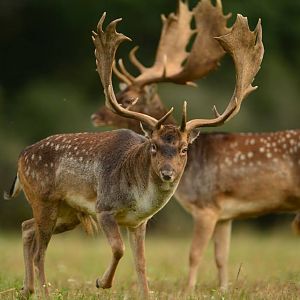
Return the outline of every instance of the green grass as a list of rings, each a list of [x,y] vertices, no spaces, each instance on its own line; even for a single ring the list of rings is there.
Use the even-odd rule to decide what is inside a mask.
[[[153,299],[289,299],[300,299],[300,280],[299,239],[290,232],[275,232],[260,234],[247,230],[241,229],[233,235],[230,256],[230,288],[228,292],[223,294],[217,289],[216,270],[213,259],[211,245],[206,253],[204,261],[200,269],[198,283],[195,291],[192,295],[184,296],[183,291],[187,275],[188,265],[187,265],[190,240],[189,236],[182,238],[149,235],[146,242],[148,277]],[[137,299],[136,277],[132,261],[129,244],[127,244],[126,254],[119,264],[113,288],[109,290],[96,290],[95,285],[95,279],[103,273],[110,260],[110,250],[103,236],[93,238],[84,236],[77,232],[70,232],[53,237],[47,250],[46,269],[47,278],[51,285],[51,299]],[[0,236],[0,299],[18,299],[17,290],[22,286],[23,274],[23,265],[21,236],[2,234]]]

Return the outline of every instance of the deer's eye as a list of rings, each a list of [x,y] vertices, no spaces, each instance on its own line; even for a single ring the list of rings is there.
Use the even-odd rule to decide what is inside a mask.
[[[182,155],[186,155],[188,149],[189,148],[185,146],[185,147],[182,148],[180,154]]]
[[[155,144],[151,144],[151,146],[150,150],[152,154],[155,154],[157,151],[157,146]]]

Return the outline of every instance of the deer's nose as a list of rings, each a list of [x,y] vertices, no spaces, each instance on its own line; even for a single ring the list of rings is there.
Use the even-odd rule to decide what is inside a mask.
[[[161,179],[165,181],[173,181],[174,177],[174,171],[169,169],[165,169],[167,170],[162,170],[160,171]]]

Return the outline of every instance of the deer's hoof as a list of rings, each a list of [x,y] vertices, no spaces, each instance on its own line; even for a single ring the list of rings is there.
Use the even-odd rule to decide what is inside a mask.
[[[102,280],[98,278],[96,280],[96,287],[99,288],[106,289],[111,288],[112,284],[111,286],[111,283],[108,283],[103,280]]]
[[[21,298],[19,299],[29,299],[31,295],[34,292],[33,289],[30,289],[23,287],[19,290],[19,295],[17,295]]]

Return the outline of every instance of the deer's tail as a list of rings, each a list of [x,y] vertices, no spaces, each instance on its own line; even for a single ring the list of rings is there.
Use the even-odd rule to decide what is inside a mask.
[[[298,212],[295,217],[292,223],[292,228],[294,232],[298,235],[300,235],[300,212]]]
[[[14,198],[19,194],[22,189],[21,185],[19,181],[18,174],[17,174],[11,187],[10,192],[4,192],[4,194],[3,196],[5,200],[10,200]]]

